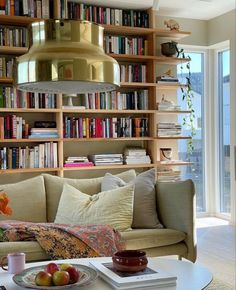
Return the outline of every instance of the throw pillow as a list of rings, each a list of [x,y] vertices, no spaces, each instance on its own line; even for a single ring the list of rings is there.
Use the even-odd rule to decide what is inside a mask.
[[[13,211],[11,216],[6,216],[0,215],[0,220],[10,220],[8,219],[16,220],[34,222],[46,222],[46,197],[44,185],[44,180],[42,176],[39,176],[22,181],[16,183],[8,184],[1,184],[0,188],[6,192],[10,200],[9,205]]]
[[[135,187],[134,190],[134,208],[132,228],[164,228],[159,221],[158,218],[156,206],[155,175],[155,169],[152,169],[139,174],[131,183],[133,183]],[[124,186],[124,182],[117,177],[112,176],[111,174],[107,173],[103,178],[101,187],[103,191],[119,187]]]
[[[110,225],[118,230],[123,231],[131,229],[131,227],[133,216],[133,203],[134,189],[133,185],[128,185],[124,187],[111,190],[92,195],[89,195],[82,192],[69,184],[64,184],[63,191],[60,200],[55,220],[55,223],[87,225],[94,225],[98,224],[103,225]]]
[[[63,186],[66,182],[71,185],[85,193],[90,195],[98,193],[101,191],[101,182],[103,177],[83,179],[64,178],[47,174],[43,174],[45,185],[47,200],[47,211],[48,215],[47,217],[49,222],[53,222],[55,218],[60,198],[61,194],[63,190]],[[116,175],[120,178],[126,182],[134,179],[136,175],[135,170],[129,170]]]

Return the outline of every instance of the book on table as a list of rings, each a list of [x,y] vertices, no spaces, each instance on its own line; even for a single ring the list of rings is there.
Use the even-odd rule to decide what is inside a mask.
[[[117,271],[113,266],[112,262],[100,262],[95,260],[90,262],[91,266],[93,266],[98,272],[101,278],[111,285],[115,289],[145,289],[157,289],[162,287],[166,287],[175,286],[176,284],[177,277],[161,269],[157,269],[151,265],[148,265],[145,270],[136,273],[126,272]]]

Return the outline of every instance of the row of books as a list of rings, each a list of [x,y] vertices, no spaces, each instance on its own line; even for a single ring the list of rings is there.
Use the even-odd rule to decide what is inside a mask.
[[[28,16],[38,18],[48,18],[52,17],[53,19],[53,2],[55,1],[47,0],[12,0],[8,1],[0,1],[0,15],[19,16]]]
[[[1,56],[0,59],[0,77],[13,77],[13,70],[15,66],[16,62],[15,63],[15,58],[5,57],[6,56]]]
[[[146,82],[147,70],[147,66],[142,64],[121,64],[120,67],[120,81],[123,82]]]
[[[0,148],[0,169],[6,170],[7,169],[31,168],[58,168],[58,162],[57,143],[48,142],[43,144],[39,144],[35,146],[13,147],[6,147]]]
[[[149,27],[149,16],[146,11],[128,10],[116,9],[114,8],[100,7],[92,5],[86,5],[82,3],[77,3],[73,1],[68,1],[68,7],[67,5],[68,13],[68,17],[72,19],[77,19],[86,20],[101,24],[115,25],[137,27]]]
[[[161,122],[157,124],[157,136],[161,137],[168,136],[177,136],[181,135],[182,127],[182,125],[178,123],[170,122]]]
[[[79,118],[65,116],[63,124],[64,132],[64,138],[109,138],[132,137],[148,137],[148,118],[132,118],[128,117],[124,118],[115,118],[117,117],[109,118],[100,118],[78,117]]]
[[[80,103],[83,104],[85,109],[103,109],[110,110],[108,109],[115,110],[148,110],[148,90],[138,90],[140,91],[122,92],[115,91],[103,93],[91,93],[80,96]]]
[[[116,36],[112,36],[106,35],[104,38],[104,44],[105,52],[108,53],[120,54],[141,55],[148,55],[148,40],[146,40],[142,37],[134,37]]]
[[[14,87],[2,86],[0,86],[0,108],[33,108],[37,109],[42,108],[52,108],[52,109],[56,108],[56,95],[54,94],[41,93],[35,92],[33,93],[29,92],[25,92],[18,90]]]
[[[2,117],[0,115],[0,139],[17,139],[28,138],[29,132],[29,124],[21,117],[14,115],[9,115]]]
[[[0,26],[0,44],[1,46],[20,47],[27,47],[28,45],[28,32],[27,28],[23,27],[16,27]]]

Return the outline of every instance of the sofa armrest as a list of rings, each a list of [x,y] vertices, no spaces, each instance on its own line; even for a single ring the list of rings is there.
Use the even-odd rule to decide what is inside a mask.
[[[186,258],[194,262],[196,259],[196,234],[195,221],[196,217],[195,194],[194,185],[191,179],[186,181],[174,182],[156,182],[157,208],[158,216],[162,224],[167,228],[178,230],[186,233],[186,237],[185,242],[188,248],[188,252]]]

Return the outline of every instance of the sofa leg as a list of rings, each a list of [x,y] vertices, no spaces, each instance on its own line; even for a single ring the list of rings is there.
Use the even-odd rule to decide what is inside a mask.
[[[182,256],[179,255],[178,258],[178,260],[182,260]]]

